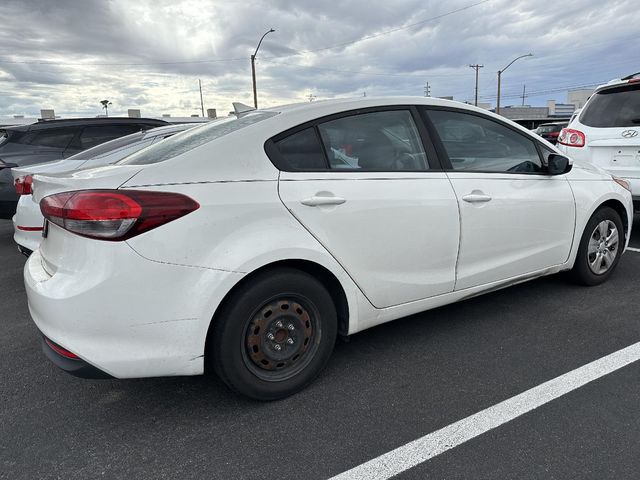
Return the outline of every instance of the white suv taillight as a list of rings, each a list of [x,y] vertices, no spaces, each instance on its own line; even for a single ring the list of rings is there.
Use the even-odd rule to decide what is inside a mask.
[[[51,195],[42,199],[40,203],[41,212],[46,219],[70,232],[89,238],[112,241],[121,241],[158,227],[183,216],[199,208],[199,203],[186,196],[178,193],[126,190],[82,190]]]
[[[27,175],[24,177],[20,177],[16,179],[14,184],[17,195],[29,195],[33,193],[33,189],[32,187],[33,183],[33,179],[32,175]]]
[[[563,128],[560,133],[558,137],[558,143],[564,145],[574,147],[584,147],[585,143],[585,137],[584,133],[578,130],[567,128]]]

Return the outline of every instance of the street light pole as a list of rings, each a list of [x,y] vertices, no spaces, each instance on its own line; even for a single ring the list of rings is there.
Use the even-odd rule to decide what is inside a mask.
[[[500,106],[501,84],[501,76],[504,71],[515,62],[520,59],[526,57],[530,57],[534,55],[531,53],[527,53],[529,54],[522,55],[514,59],[505,67],[497,72],[498,74],[497,98],[496,109],[496,114],[500,114]]]
[[[273,28],[264,33],[257,45],[255,52],[251,55],[252,81],[253,86],[254,106],[256,109],[258,108],[257,99],[256,76],[255,69],[255,60],[259,49],[262,42],[266,35],[275,31]]]

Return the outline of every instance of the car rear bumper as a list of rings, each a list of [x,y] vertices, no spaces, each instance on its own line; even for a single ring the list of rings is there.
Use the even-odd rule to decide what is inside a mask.
[[[14,230],[14,240],[18,245],[21,252],[25,250],[32,252],[37,249],[42,239],[42,225],[43,221],[42,216],[39,220],[39,223],[33,222],[27,222],[21,221],[20,217],[17,212],[12,219]],[[18,211],[20,210],[20,206],[18,204]]]
[[[52,347],[47,338],[43,336],[41,344],[43,352],[47,358],[59,368],[70,374],[81,378],[96,379],[104,379],[113,378],[112,376],[102,371],[83,360],[69,358],[59,353]]]
[[[124,243],[99,242],[105,244],[106,258],[86,259],[85,269],[72,272],[59,269],[52,275],[45,270],[41,253],[37,249],[27,260],[24,271],[25,284],[31,316],[42,334],[63,348],[73,353],[89,366],[115,378],[126,378],[201,374],[204,370],[204,349],[208,328],[214,311],[226,292],[242,275],[236,273],[174,265],[151,261],[140,256]],[[80,371],[91,370],[87,367]]]

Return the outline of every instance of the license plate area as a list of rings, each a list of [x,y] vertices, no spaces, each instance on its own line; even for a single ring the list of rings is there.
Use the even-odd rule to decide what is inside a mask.
[[[613,165],[621,167],[630,166],[640,166],[640,149],[636,148],[622,148],[616,147],[613,152],[611,161]]]

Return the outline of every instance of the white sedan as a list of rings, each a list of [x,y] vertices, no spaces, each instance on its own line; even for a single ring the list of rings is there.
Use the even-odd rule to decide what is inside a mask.
[[[27,255],[37,248],[41,240],[43,220],[38,203],[34,201],[32,194],[32,179],[34,174],[56,174],[116,163],[129,155],[180,132],[199,126],[195,124],[181,124],[160,127],[138,132],[106,142],[76,154],[68,158],[52,162],[30,165],[25,167],[13,168],[11,172],[15,182],[16,192],[20,195],[15,214],[12,219],[14,227],[14,240],[18,245],[19,251]]]
[[[632,219],[632,203],[628,184],[591,165],[573,165],[550,144],[516,124],[478,108],[440,99],[406,97],[345,99],[248,112],[177,136],[130,156],[120,164],[61,176],[34,176],[35,196],[46,219],[43,242],[26,263],[24,274],[31,315],[44,337],[44,351],[58,366],[79,376],[124,378],[200,374],[213,369],[230,388],[256,399],[276,399],[292,394],[311,382],[327,363],[337,335],[349,335],[392,320],[548,274],[571,269],[574,279],[589,286],[602,283],[612,274],[628,242]]]

